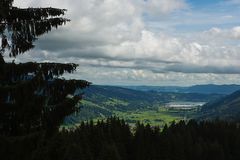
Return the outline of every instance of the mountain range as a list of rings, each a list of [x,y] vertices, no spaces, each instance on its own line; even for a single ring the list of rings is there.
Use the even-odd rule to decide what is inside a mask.
[[[193,93],[210,94],[214,94],[214,93],[218,94],[222,94],[227,95],[232,93],[238,90],[240,90],[240,85],[233,84],[227,85],[222,85],[208,84],[206,85],[196,85],[187,87],[171,86],[122,86],[120,87],[131,89],[142,91],[148,91],[165,92],[184,93]]]

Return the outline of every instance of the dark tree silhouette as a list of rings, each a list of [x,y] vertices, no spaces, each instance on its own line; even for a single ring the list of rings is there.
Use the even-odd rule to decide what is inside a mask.
[[[37,63],[33,62],[16,64],[14,62],[8,63],[4,61],[4,56],[15,57],[28,51],[34,47],[34,41],[36,41],[38,37],[52,30],[52,28],[56,28],[64,24],[69,20],[62,17],[65,13],[66,10],[55,8],[20,8],[12,6],[14,0],[1,0],[0,3],[0,59],[0,135],[23,135],[34,132],[43,131],[51,132],[56,131],[64,119],[64,117],[78,110],[77,104],[81,98],[80,89],[87,87],[90,83],[83,80],[66,80],[58,78],[66,72],[71,73],[76,70],[77,65],[72,63],[68,64],[50,63]]]

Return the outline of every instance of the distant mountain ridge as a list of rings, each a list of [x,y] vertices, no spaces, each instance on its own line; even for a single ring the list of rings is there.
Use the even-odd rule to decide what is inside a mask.
[[[84,93],[85,100],[90,100],[96,102],[100,102],[97,100],[106,100],[110,98],[113,99],[119,99],[121,100],[130,102],[131,101],[137,102],[139,101],[143,102],[143,101],[151,103],[157,102],[161,103],[165,103],[177,101],[188,101],[197,102],[206,101],[206,102],[214,100],[219,98],[220,97],[224,97],[220,94],[215,94],[207,95],[200,93],[186,93],[166,92],[145,91],[142,91],[131,89],[121,87],[113,86],[109,86],[93,85],[91,86],[85,90],[85,95]]]
[[[148,91],[165,92],[184,93],[192,93],[211,94],[222,94],[227,95],[239,90],[240,90],[240,85],[233,84],[229,85],[220,85],[208,84],[206,85],[197,85],[188,87],[172,86],[122,86],[120,87],[131,89],[142,91]]]

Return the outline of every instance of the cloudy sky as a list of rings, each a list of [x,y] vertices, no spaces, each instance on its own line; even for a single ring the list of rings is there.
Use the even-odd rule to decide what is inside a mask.
[[[23,0],[15,0],[15,5],[21,7],[56,7],[69,9],[66,16],[73,20],[65,26],[42,37],[36,43],[36,48],[23,56],[19,56],[16,61],[38,61],[73,62],[80,65],[77,72],[73,75],[65,75],[68,77],[88,80],[96,84],[119,85],[182,85],[207,84],[211,83],[218,84],[231,84],[236,83],[240,85],[240,0]]]

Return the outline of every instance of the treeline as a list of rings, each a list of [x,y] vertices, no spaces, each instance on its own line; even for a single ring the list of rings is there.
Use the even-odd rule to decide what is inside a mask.
[[[67,130],[65,129],[53,135],[48,135],[43,132],[33,133],[31,135],[19,137],[8,137],[0,136],[0,159],[7,160],[216,160],[239,160],[240,156],[240,129],[238,123],[220,121],[208,122],[197,122],[192,120],[187,123],[181,121],[177,123],[173,123],[169,126],[165,126],[161,131],[158,127],[153,127],[137,123],[134,130],[123,120],[121,120],[113,116],[105,121],[100,121],[95,124],[92,122],[82,123],[80,126],[73,130]]]

